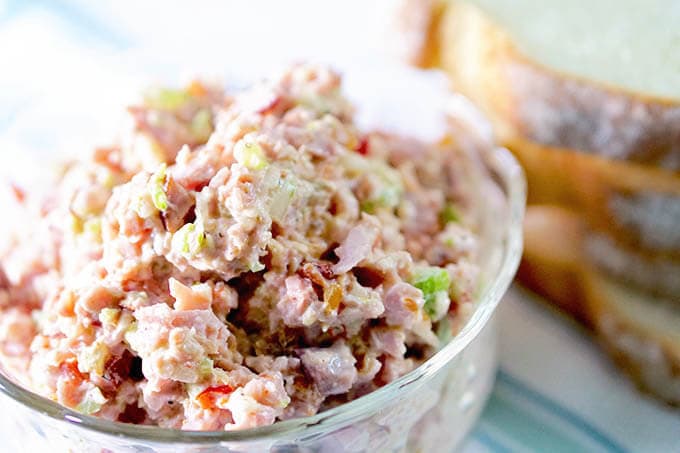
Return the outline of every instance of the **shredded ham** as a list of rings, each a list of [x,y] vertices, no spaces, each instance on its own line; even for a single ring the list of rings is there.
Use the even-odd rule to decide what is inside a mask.
[[[377,227],[372,223],[366,221],[357,225],[351,229],[344,242],[334,251],[340,259],[338,263],[334,265],[333,270],[334,274],[342,274],[347,272],[359,264],[369,256],[378,238],[379,234]]]

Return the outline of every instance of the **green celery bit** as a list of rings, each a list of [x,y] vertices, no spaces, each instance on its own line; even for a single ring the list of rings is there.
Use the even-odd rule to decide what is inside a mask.
[[[165,183],[167,166],[163,162],[157,172],[152,175],[150,179],[147,187],[153,203],[156,208],[160,211],[165,211],[168,207],[168,199],[165,190]]]
[[[186,255],[194,255],[200,252],[206,244],[207,240],[206,235],[202,228],[197,228],[195,224],[189,223],[184,225],[181,229],[174,234],[172,241],[172,248]]]
[[[274,221],[281,221],[285,216],[294,198],[297,188],[295,181],[285,178],[281,178],[278,182],[270,203],[270,215]]]
[[[436,302],[437,294],[441,292],[447,292],[451,283],[449,275],[445,269],[438,267],[426,267],[416,272],[411,282],[413,286],[421,290],[423,293],[425,301],[424,309],[428,315],[433,316],[436,310]]]
[[[99,388],[95,387],[95,388],[87,391],[82,402],[75,408],[79,412],[88,415],[96,414],[107,401]]]
[[[360,208],[364,213],[373,214],[380,208],[386,208],[391,209],[396,207],[399,203],[401,199],[402,192],[398,186],[387,186],[378,195],[377,197],[366,200],[361,203]]]
[[[192,119],[190,126],[191,133],[197,141],[202,142],[207,141],[213,131],[212,116],[208,109],[202,109],[195,114],[195,115]]]
[[[256,143],[249,142],[242,139],[241,141],[237,142],[234,148],[234,157],[240,164],[252,170],[259,170],[265,168],[268,163],[263,151],[261,147]]]
[[[442,210],[440,214],[440,219],[443,224],[446,224],[452,222],[458,222],[462,219],[459,211],[453,203],[447,203]]]
[[[163,88],[158,88],[160,89],[153,90],[146,95],[144,100],[146,105],[151,108],[162,110],[166,110],[173,111],[178,109],[185,105],[189,101],[191,97],[187,91],[183,90]]]
[[[209,377],[212,373],[214,367],[214,363],[212,359],[206,357],[204,358],[203,358],[199,364],[199,372],[201,376]]]
[[[436,334],[442,346],[449,342],[452,338],[453,334],[450,323],[447,318],[443,318],[445,319],[440,320],[437,326],[436,330]]]
[[[360,206],[361,210],[370,214],[382,208],[393,209],[397,207],[401,201],[403,194],[402,180],[399,172],[382,162],[361,157],[358,163],[363,159],[362,167],[369,166],[369,171],[375,174],[382,186],[376,195],[362,202]],[[360,174],[365,171],[361,170]]]

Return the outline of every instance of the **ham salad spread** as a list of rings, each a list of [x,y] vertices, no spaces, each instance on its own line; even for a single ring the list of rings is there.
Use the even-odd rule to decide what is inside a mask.
[[[468,318],[477,286],[479,236],[470,220],[472,192],[455,135],[434,145],[384,133],[361,133],[353,122],[353,108],[342,95],[339,74],[321,66],[296,65],[269,81],[233,95],[197,81],[182,89],[156,89],[129,110],[132,127],[115,146],[96,149],[89,159],[65,164],[56,183],[43,198],[14,186],[17,203],[27,217],[0,256],[0,353],[4,371],[26,388],[81,413],[113,421],[187,430],[240,430],[311,415],[365,395],[411,371],[434,354]]]

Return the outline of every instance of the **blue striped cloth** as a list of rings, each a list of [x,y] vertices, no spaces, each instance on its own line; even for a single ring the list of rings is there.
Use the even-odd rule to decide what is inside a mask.
[[[33,149],[32,157],[14,152],[13,160],[40,159],[56,152],[70,153],[88,143],[100,142],[110,132],[96,127],[109,122],[105,112],[115,111],[123,98],[148,81],[176,81],[178,75],[207,74],[243,81],[291,58],[318,58],[341,65],[370,63],[373,67],[384,58],[385,38],[396,3],[392,0],[331,2],[327,1],[280,2],[263,0],[248,2],[181,2],[124,0],[98,3],[72,0],[29,1],[0,0],[0,153],[7,154],[15,150]],[[526,292],[513,288],[499,310],[501,333],[501,366],[493,394],[477,427],[461,449],[466,452],[680,452],[680,419],[677,414],[638,395],[581,329],[537,302]],[[83,124],[81,135],[59,133],[59,123]],[[10,169],[0,166],[0,177]]]

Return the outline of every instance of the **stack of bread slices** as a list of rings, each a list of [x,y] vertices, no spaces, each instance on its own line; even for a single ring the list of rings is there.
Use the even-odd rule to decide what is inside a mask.
[[[454,88],[471,98],[491,119],[499,141],[513,151],[525,168],[529,185],[529,207],[525,227],[525,253],[519,276],[521,281],[591,327],[614,359],[632,376],[639,387],[671,404],[680,405],[680,2],[669,0],[569,0],[459,0],[411,2],[431,12],[417,58],[420,65],[443,68],[451,77]]]

